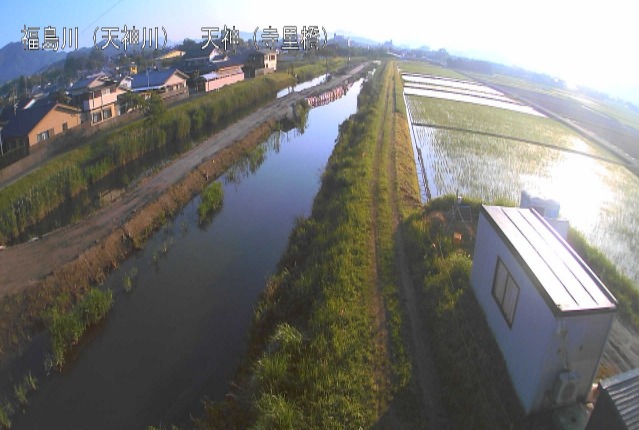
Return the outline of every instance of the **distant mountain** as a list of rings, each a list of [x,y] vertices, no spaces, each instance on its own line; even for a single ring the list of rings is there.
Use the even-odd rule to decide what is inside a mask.
[[[361,37],[347,31],[337,30],[334,34],[341,35],[345,37],[349,37],[351,41],[357,44],[367,46],[379,46],[382,42],[362,37]],[[333,34],[328,32],[329,39],[332,38]]]
[[[68,55],[64,52],[46,51],[40,50],[34,51],[24,50],[21,42],[14,42],[6,45],[0,49],[0,84],[19,77],[22,75],[30,75],[51,64],[64,59]]]

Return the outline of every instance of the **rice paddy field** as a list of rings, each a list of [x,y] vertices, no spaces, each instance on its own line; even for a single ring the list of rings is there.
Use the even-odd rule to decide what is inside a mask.
[[[639,178],[603,149],[583,139],[561,124],[545,117],[500,108],[412,94],[405,88],[405,95],[416,153],[420,153],[424,166],[425,178],[420,178],[427,184],[432,198],[457,191],[462,195],[488,200],[502,198],[518,203],[521,191],[526,190],[533,194],[558,200],[561,205],[561,217],[568,219],[573,227],[582,232],[591,244],[602,250],[635,284],[639,285]],[[422,72],[429,75],[438,71],[429,66]],[[419,67],[411,66],[411,73],[419,73]],[[422,169],[418,160],[418,172]]]

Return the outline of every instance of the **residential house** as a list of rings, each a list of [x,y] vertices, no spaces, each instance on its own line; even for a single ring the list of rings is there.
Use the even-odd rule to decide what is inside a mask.
[[[473,290],[505,360],[512,383],[526,414],[548,407],[571,404],[585,399],[591,388],[615,316],[617,301],[598,278],[563,238],[533,209],[482,206],[477,231],[471,279]]]
[[[224,61],[213,63],[213,70],[209,73],[200,76],[200,79],[204,81],[204,90],[207,92],[215,90],[227,85],[229,85],[244,80],[244,73],[242,69],[243,65],[240,61],[228,59]]]
[[[186,52],[181,50],[174,49],[170,51],[163,55],[158,58],[160,60],[172,60],[178,58],[180,58],[186,54]]]
[[[80,110],[75,107],[59,103],[53,103],[46,105],[35,106],[25,109],[16,111],[16,113],[2,129],[2,155],[15,151],[21,151],[26,155],[33,146],[46,143],[50,139],[80,125]]]
[[[177,69],[166,69],[164,70],[148,70],[132,77],[131,82],[131,91],[141,93],[146,96],[156,92],[164,101],[169,103],[189,97],[189,90],[187,86],[187,80],[189,76]]]
[[[91,77],[83,79],[73,84],[69,90],[71,98],[71,103],[81,109],[81,122],[92,125],[96,125],[120,115],[120,110],[118,100],[118,96],[124,93],[124,89],[120,88],[119,82],[102,73]]]
[[[207,44],[209,45],[204,44],[189,50],[182,56],[183,66],[184,71],[188,73],[198,72],[200,75],[211,71],[211,64],[217,61],[222,61],[226,60],[225,54],[212,43]]]
[[[243,55],[245,77],[249,78],[275,72],[277,69],[277,59],[278,55],[277,51],[271,50],[252,50]]]

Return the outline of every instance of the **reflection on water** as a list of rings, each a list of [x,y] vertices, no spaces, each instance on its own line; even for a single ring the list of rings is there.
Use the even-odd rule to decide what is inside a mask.
[[[439,91],[427,89],[410,87],[406,87],[404,91],[405,95],[412,95],[430,97],[476,104],[500,108],[542,117],[545,116],[531,107],[510,102],[482,97],[477,97],[465,94]]]
[[[40,388],[31,398],[26,414],[13,417],[14,429],[54,428],[139,429],[151,425],[181,424],[181,428],[193,427],[188,416],[201,414],[200,399],[205,395],[214,400],[223,399],[243,350],[255,303],[268,275],[274,272],[296,218],[309,215],[313,199],[320,185],[320,176],[335,143],[339,124],[355,111],[361,82],[357,82],[344,97],[326,106],[309,110],[303,133],[296,129],[275,132],[224,176],[224,204],[211,223],[200,228],[197,210],[200,198],[196,196],[171,223],[151,237],[143,250],[110,274],[105,286],[118,292],[114,308],[91,342],[84,345],[63,373],[40,378]],[[129,293],[124,292],[123,279],[135,269],[135,284]]]
[[[293,92],[298,92],[326,82],[326,80],[329,76],[329,74],[323,74],[309,81],[298,84],[293,87],[289,87],[278,92],[277,94],[277,98],[283,97]]]
[[[479,93],[484,93],[496,95],[503,95],[502,93],[484,85],[467,81],[456,80],[451,78],[446,78],[428,75],[402,74],[402,79],[406,82],[411,82],[448,87],[452,89],[464,89],[473,91]]]
[[[505,139],[499,139],[466,133],[413,126],[413,139],[423,155],[428,184],[433,197],[458,191],[464,195],[490,200],[502,197],[518,203],[521,190],[527,190],[534,194],[556,199],[561,205],[561,216],[569,220],[571,225],[583,233],[591,243],[600,249],[625,273],[639,286],[639,268],[636,263],[639,258],[639,178],[625,167],[583,156]]]
[[[498,91],[478,83],[428,75],[406,74],[402,74],[402,78],[406,84],[404,94],[445,99],[494,107],[520,112],[542,117],[546,116],[531,107],[521,104],[511,99]]]

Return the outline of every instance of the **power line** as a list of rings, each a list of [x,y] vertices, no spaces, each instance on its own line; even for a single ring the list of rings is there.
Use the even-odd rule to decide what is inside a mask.
[[[117,2],[102,14],[88,25],[81,31],[81,34],[84,34],[89,28],[93,28],[93,25],[97,22],[108,13],[118,5],[125,0],[118,0]]]

